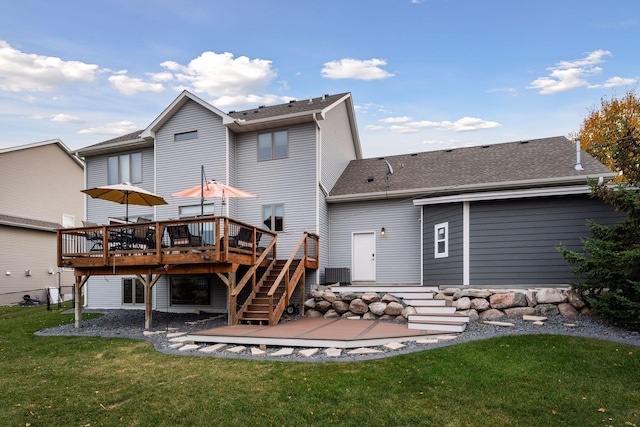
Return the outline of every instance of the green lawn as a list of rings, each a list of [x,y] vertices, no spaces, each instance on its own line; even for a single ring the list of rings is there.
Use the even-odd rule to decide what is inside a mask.
[[[373,361],[354,362],[306,363],[238,360],[207,357],[165,355],[155,351],[149,343],[134,340],[75,337],[36,337],[35,331],[73,320],[72,316],[41,308],[2,307],[0,311],[0,426],[255,426],[316,426],[335,425],[358,426],[635,426],[640,425],[640,352],[638,347],[582,338],[543,335],[508,337],[468,343]]]

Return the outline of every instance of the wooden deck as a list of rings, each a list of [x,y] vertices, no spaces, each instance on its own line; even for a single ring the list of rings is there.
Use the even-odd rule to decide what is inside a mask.
[[[150,329],[152,322],[152,288],[163,275],[180,274],[217,274],[229,289],[229,312],[234,323],[260,305],[249,300],[238,310],[237,299],[245,287],[254,295],[260,288],[258,266],[272,272],[277,260],[277,234],[260,228],[225,217],[210,216],[183,220],[145,221],[133,223],[83,227],[57,230],[58,266],[74,268],[75,280],[74,289],[76,301],[75,314],[77,327],[81,327],[81,289],[91,275],[135,275],[145,288],[145,328]],[[304,283],[304,270],[308,268],[319,269],[319,236],[305,232],[292,254],[283,254],[286,260],[276,278],[268,287],[266,319],[270,324],[277,322],[298,283]],[[235,273],[241,265],[250,266],[247,272],[237,283]],[[299,269],[290,272],[290,265],[300,265]],[[294,263],[296,259],[303,262]]]

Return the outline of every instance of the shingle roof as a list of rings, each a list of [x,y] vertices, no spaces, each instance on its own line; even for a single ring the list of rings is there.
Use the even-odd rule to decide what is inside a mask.
[[[269,118],[273,118],[290,114],[309,112],[322,109],[332,104],[347,95],[349,93],[342,93],[333,95],[324,95],[320,97],[301,100],[293,100],[288,103],[269,106],[263,106],[246,110],[238,111],[232,111],[227,114],[234,119],[240,119],[248,121]]]
[[[61,224],[51,222],[32,219],[1,214],[0,215],[0,224],[10,225],[19,227],[28,228],[40,229],[50,231],[54,231],[63,227]]]
[[[464,148],[355,160],[351,161],[329,193],[329,201],[352,198],[363,198],[391,197],[395,192],[396,196],[440,194],[454,194],[472,190],[477,191],[508,187],[518,188],[586,182],[586,177],[612,176],[613,172],[582,150],[580,158],[584,171],[576,171],[576,146],[564,137],[547,138]],[[387,161],[392,166],[393,174],[388,174]]]

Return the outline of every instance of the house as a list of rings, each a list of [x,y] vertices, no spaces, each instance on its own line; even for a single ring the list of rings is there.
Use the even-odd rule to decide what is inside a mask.
[[[167,198],[169,205],[153,207],[129,206],[129,219],[145,218],[157,220],[190,218],[201,213],[226,216],[277,233],[278,255],[287,256],[295,247],[304,231],[327,236],[329,229],[327,195],[350,160],[362,157],[351,95],[346,93],[290,102],[286,104],[225,113],[185,90],[145,130],[80,149],[78,155],[85,159],[87,170],[87,188],[127,181]],[[202,275],[169,275],[158,280],[153,297],[153,307],[157,310],[226,312],[228,305],[228,287],[224,279],[214,274]],[[90,277],[85,292],[87,306],[97,308],[144,308],[143,285],[131,275],[124,277]],[[202,207],[200,199],[176,198],[169,195],[201,183],[202,170],[208,180],[212,179],[259,195],[254,199],[207,199]],[[87,199],[86,219],[99,225],[123,220],[123,207],[104,200]],[[306,288],[322,282],[323,268],[307,271]],[[320,266],[328,265],[328,255],[320,251]]]
[[[145,129],[78,150],[78,155],[85,159],[87,188],[127,181],[167,198],[168,204],[154,207],[130,206],[129,219],[182,220],[203,214],[229,217],[277,235],[278,255],[288,256],[304,232],[320,235],[319,268],[309,270],[305,276],[305,291],[334,280],[333,272],[340,272],[341,281],[373,285],[495,286],[565,286],[571,279],[566,265],[555,249],[561,243],[574,248],[587,233],[586,220],[615,221],[618,217],[609,206],[589,198],[588,178],[608,180],[615,175],[564,137],[551,138],[367,159],[363,160],[351,94],[345,93],[226,113],[185,90]],[[233,304],[231,282],[218,274],[184,272],[158,276],[151,303],[155,310],[226,312]],[[145,303],[145,286],[137,275],[89,276],[85,304],[92,308],[143,308]],[[258,198],[204,200],[169,197],[200,182],[205,177],[254,193]],[[123,206],[87,198],[87,219],[102,225],[123,221]],[[577,153],[583,157],[577,166]]]
[[[57,268],[56,253],[57,249],[56,232],[58,228],[80,226],[83,217],[84,199],[79,192],[83,187],[84,165],[60,140],[54,139],[30,144],[0,149],[0,235],[0,305],[12,305],[22,302],[25,295],[46,303],[45,288],[63,286],[63,293],[70,293],[73,282],[73,269]]]

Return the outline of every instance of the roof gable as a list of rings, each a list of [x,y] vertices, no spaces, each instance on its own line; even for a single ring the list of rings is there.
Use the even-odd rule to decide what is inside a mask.
[[[81,167],[84,168],[84,162],[80,158],[73,154],[69,148],[59,139],[50,139],[52,140],[47,140],[28,144],[0,149],[0,154],[7,153],[36,148],[48,145],[56,145],[75,162]]]
[[[581,156],[583,171],[575,171],[576,157],[575,145],[563,136],[540,139],[401,155],[351,161],[331,191],[327,201],[357,200],[381,198],[455,194],[471,191],[482,191],[511,188],[522,188],[552,185],[586,184],[587,177],[612,177],[616,174],[582,150]],[[393,170],[391,174],[387,162]]]

